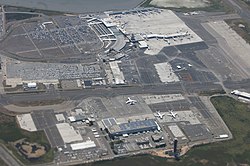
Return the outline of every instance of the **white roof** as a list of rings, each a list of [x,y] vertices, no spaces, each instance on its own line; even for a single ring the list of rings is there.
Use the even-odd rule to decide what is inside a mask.
[[[185,36],[188,34],[184,32],[179,32],[181,33],[175,33],[167,35],[153,34],[144,35],[145,38],[171,38]]]
[[[84,149],[96,147],[96,143],[95,145],[94,141],[88,140],[89,141],[79,143],[71,144],[70,145],[73,151],[74,150]]]
[[[75,122],[76,120],[74,116],[70,116],[69,118],[68,116],[68,120],[71,122]]]
[[[148,48],[148,46],[147,42],[143,41],[139,41],[139,47],[142,48]]]
[[[76,141],[82,141],[83,139],[81,135],[72,127],[74,126],[70,126],[68,123],[58,123],[60,124],[56,124],[56,125],[61,136],[65,144],[66,143],[70,143]]]
[[[63,114],[57,114],[55,115],[58,122],[63,121],[65,121],[65,118]]]
[[[250,98],[250,93],[244,92],[242,92],[238,90],[236,90],[232,91],[233,94],[238,95],[245,97]]]
[[[228,134],[223,134],[218,136],[220,137],[218,138],[228,138],[229,137]]]
[[[115,81],[115,84],[125,84],[124,80],[125,80],[123,73],[120,69],[118,65],[118,62],[116,61],[111,61],[113,62],[109,62],[110,68],[111,66],[112,73],[114,77]]]
[[[169,62],[164,62],[162,63],[158,63],[154,64],[156,70],[158,75],[159,75],[161,82],[165,83],[174,82],[178,82],[179,80],[178,76],[174,73],[172,68],[171,64],[167,63]]]
[[[33,82],[31,83],[27,83],[27,86],[30,87],[36,87],[37,85],[37,83]]]
[[[177,125],[172,125],[168,126],[171,132],[173,133],[174,137],[177,137],[175,138],[180,137],[185,137],[185,136],[181,130]]]
[[[116,26],[116,24],[112,22],[113,21],[109,18],[104,18],[100,20],[104,23],[102,24],[105,24],[106,27],[109,27]]]
[[[78,109],[75,109],[76,114],[83,114],[84,113],[82,109],[80,108],[76,108]]]
[[[20,114],[22,115],[17,115],[16,117],[20,127],[25,130],[30,131],[37,131],[37,129],[32,118],[31,114]]]

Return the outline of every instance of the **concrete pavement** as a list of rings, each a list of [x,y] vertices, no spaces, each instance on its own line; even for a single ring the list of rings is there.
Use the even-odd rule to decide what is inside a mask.
[[[16,159],[11,156],[8,152],[8,150],[4,148],[0,145],[0,156],[1,158],[7,165],[12,166],[21,166],[16,160]]]
[[[237,14],[238,14],[245,20],[249,22],[250,22],[250,12],[247,6],[247,5],[242,2],[235,0],[224,0],[224,2],[233,8]]]

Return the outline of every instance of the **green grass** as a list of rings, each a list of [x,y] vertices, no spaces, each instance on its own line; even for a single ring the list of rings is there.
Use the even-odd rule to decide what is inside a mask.
[[[30,132],[20,129],[17,124],[14,117],[9,116],[2,113],[0,113],[0,139],[3,144],[10,150],[11,150],[16,157],[21,161],[26,164],[30,164],[39,163],[49,162],[53,161],[54,157],[54,150],[51,148],[44,131]],[[12,142],[16,141],[25,137],[28,142],[35,142],[47,147],[48,151],[45,155],[40,158],[36,160],[31,161],[20,155],[16,149],[11,143]]]
[[[206,7],[196,8],[189,8],[183,7],[179,8],[167,7],[159,7],[161,8],[173,10],[179,12],[183,12],[200,11],[217,12],[221,11],[228,12],[228,13],[233,11],[229,6],[224,3],[223,4],[223,0],[210,0],[210,5]],[[140,6],[145,7],[158,7],[150,4],[150,2],[153,0],[148,0],[146,1]]]
[[[213,90],[209,91],[201,91],[199,94],[199,95],[204,96],[210,96],[220,94],[225,94],[227,93],[223,90]]]

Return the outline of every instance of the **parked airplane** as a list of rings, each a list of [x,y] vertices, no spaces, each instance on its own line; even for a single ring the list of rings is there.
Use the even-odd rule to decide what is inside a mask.
[[[162,119],[163,119],[163,116],[165,116],[165,113],[160,113],[162,112],[158,111],[154,114],[154,116],[159,118]]]
[[[132,99],[129,97],[128,98],[126,102],[126,104],[135,105],[133,104],[137,103],[137,101]]]
[[[171,110],[170,109],[169,114],[166,115],[173,117],[171,118],[176,118],[177,113],[175,113]]]

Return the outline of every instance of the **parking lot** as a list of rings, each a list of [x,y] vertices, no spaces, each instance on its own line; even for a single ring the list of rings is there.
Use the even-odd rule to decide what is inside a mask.
[[[85,18],[76,16],[54,16],[51,21],[44,18],[38,22],[22,24],[13,30],[9,36],[8,39],[3,42],[2,47],[10,52],[18,55],[23,58],[27,58],[40,60],[53,59],[62,59],[65,57],[79,57],[84,58],[86,62],[92,62],[96,60],[95,52],[102,48],[103,44],[96,35],[94,31],[89,27]],[[17,41],[19,45],[14,45]],[[19,44],[21,43],[26,43],[24,44]],[[31,56],[34,54],[35,56]]]
[[[52,63],[34,63],[26,62],[18,63],[14,62],[10,62],[8,63],[7,64],[7,72],[8,78],[21,78],[24,80],[50,80],[71,79],[77,79],[82,78],[80,79],[96,78],[103,77],[104,73],[103,72],[98,64],[94,65],[74,64]]]
[[[200,141],[209,139],[213,138],[212,133],[207,129],[206,125],[202,124],[196,124],[194,125],[181,125],[181,127],[184,131],[187,137],[192,141]]]
[[[135,63],[134,60],[124,59],[126,58],[122,59],[122,63],[119,64],[120,69],[121,68],[126,81],[130,84],[139,84],[141,83],[141,79],[140,77]]]
[[[83,162],[84,161],[86,163],[90,162],[97,161],[102,158],[106,156],[107,158],[112,156],[107,156],[107,151],[101,149],[97,149],[96,148],[92,149],[77,151],[73,151],[75,152],[69,151],[62,151],[58,153],[57,154],[55,158],[56,163],[61,164],[69,162],[74,162],[79,161]]]
[[[158,75],[154,66],[155,63],[160,63],[161,61],[155,56],[151,56],[153,57],[142,58],[137,60],[136,63],[140,76],[141,80],[143,84],[157,84],[161,83],[160,79]]]

